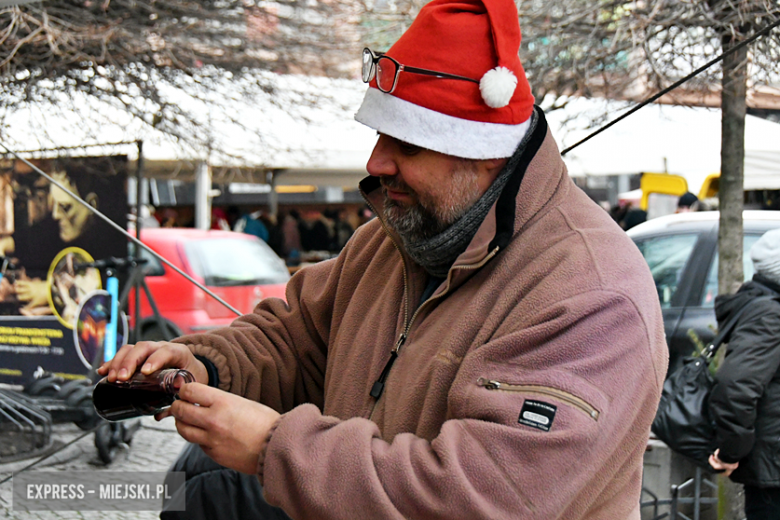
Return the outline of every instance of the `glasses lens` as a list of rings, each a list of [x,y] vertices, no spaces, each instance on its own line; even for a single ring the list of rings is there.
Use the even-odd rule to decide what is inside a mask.
[[[397,66],[394,61],[386,57],[380,57],[376,64],[377,85],[380,91],[387,93],[390,93],[393,89],[395,78],[397,71]]]
[[[373,78],[374,68],[374,64],[372,52],[368,48],[364,48],[362,56],[362,78],[364,82],[369,82]]]

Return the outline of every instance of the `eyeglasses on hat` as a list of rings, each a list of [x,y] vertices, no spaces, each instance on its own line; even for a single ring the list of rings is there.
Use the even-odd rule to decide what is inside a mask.
[[[395,90],[401,72],[405,72],[435,77],[437,78],[467,81],[479,84],[478,80],[462,76],[420,68],[403,65],[393,58],[388,56],[383,53],[376,53],[368,48],[364,48],[362,54],[362,80],[367,83],[376,77],[376,83],[379,90],[385,93],[391,93]]]

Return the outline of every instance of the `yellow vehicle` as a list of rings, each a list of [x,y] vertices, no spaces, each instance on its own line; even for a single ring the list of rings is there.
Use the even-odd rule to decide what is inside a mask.
[[[715,173],[706,177],[703,183],[698,196],[700,200],[712,198],[717,196],[719,191],[719,187],[720,173]]]
[[[647,211],[647,218],[650,219],[676,212],[678,198],[688,191],[688,185],[686,179],[681,176],[673,174],[645,172],[641,175],[640,186],[642,193],[640,204],[640,208]]]
[[[780,176],[771,172],[762,174],[745,175],[743,180],[744,186],[744,209],[776,210],[780,209]],[[719,189],[720,173],[715,173],[706,177],[698,195],[699,200],[708,201],[710,206],[717,205],[717,200]]]
[[[639,207],[647,212],[647,218],[650,219],[669,214],[675,213],[679,197],[688,191],[688,184],[685,178],[679,175],[664,173],[644,172],[640,181],[641,198],[637,195]],[[744,186],[745,192],[744,205],[745,209],[780,209],[780,176],[751,176],[745,177]],[[706,177],[697,195],[698,199],[709,209],[717,209],[717,200],[719,189],[720,173],[713,173]]]

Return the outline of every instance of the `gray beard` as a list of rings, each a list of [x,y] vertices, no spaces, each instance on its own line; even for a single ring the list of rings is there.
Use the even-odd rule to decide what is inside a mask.
[[[388,225],[396,231],[405,242],[415,243],[424,241],[442,232],[449,224],[441,221],[431,212],[420,204],[405,209],[399,206],[396,202],[389,198],[385,198],[384,205],[384,211]]]
[[[463,168],[453,173],[453,182],[451,194],[447,199],[437,204],[433,201],[425,201],[418,194],[418,203],[409,207],[402,206],[390,198],[385,196],[383,207],[386,221],[390,227],[396,231],[406,244],[418,244],[440,234],[461,218],[482,195],[476,182],[476,177],[473,166],[464,161]],[[383,185],[391,187],[398,187],[395,177],[382,180]]]
[[[477,187],[473,185],[473,195],[479,199],[469,204],[471,189],[462,190],[463,186],[452,186],[448,197],[444,197],[450,204],[439,204],[439,209],[443,206],[448,206],[451,211],[448,218],[454,218],[450,225],[446,225],[447,220],[430,211],[427,205],[420,203],[409,209],[404,209],[400,216],[408,224],[412,219],[410,213],[414,213],[414,218],[418,223],[423,221],[422,213],[426,213],[430,226],[414,223],[415,228],[408,230],[414,232],[401,235],[404,248],[414,262],[422,267],[432,276],[438,278],[446,278],[451,267],[457,258],[468,246],[490,209],[499,197],[514,170],[517,161],[510,160],[486,192],[480,196]],[[395,218],[400,209],[392,204],[389,212]],[[439,234],[434,234],[437,226],[444,228]],[[463,201],[457,207],[452,205],[452,201]],[[421,206],[425,211],[420,211]]]
[[[538,120],[538,114],[534,112],[529,130],[494,181],[481,195],[474,175],[468,175],[470,165],[465,161],[462,168],[456,168],[448,191],[440,195],[437,200],[417,195],[417,204],[409,207],[400,206],[386,196],[384,205],[386,222],[400,234],[405,250],[414,262],[424,268],[432,277],[444,279],[455,261],[466,249],[490,210],[499,198],[522,157],[527,143],[534,131]],[[385,188],[392,188],[394,184],[403,185],[394,178],[379,178]]]

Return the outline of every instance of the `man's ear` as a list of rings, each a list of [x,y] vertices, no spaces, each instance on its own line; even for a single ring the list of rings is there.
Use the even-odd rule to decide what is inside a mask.
[[[488,172],[488,176],[491,178],[491,182],[496,178],[507,162],[509,158],[499,158],[497,159],[486,159],[480,161],[485,171]]]
[[[508,160],[508,158],[501,158],[499,159],[488,159],[476,161],[479,180],[478,182],[483,194],[494,181]]]
[[[487,164],[488,169],[493,170],[498,169],[498,170],[502,169],[508,160],[508,158],[501,158],[497,159],[489,159],[485,160],[486,166]]]
[[[94,193],[89,193],[84,199],[89,205],[96,209],[98,209],[98,201],[99,203],[98,196]]]

